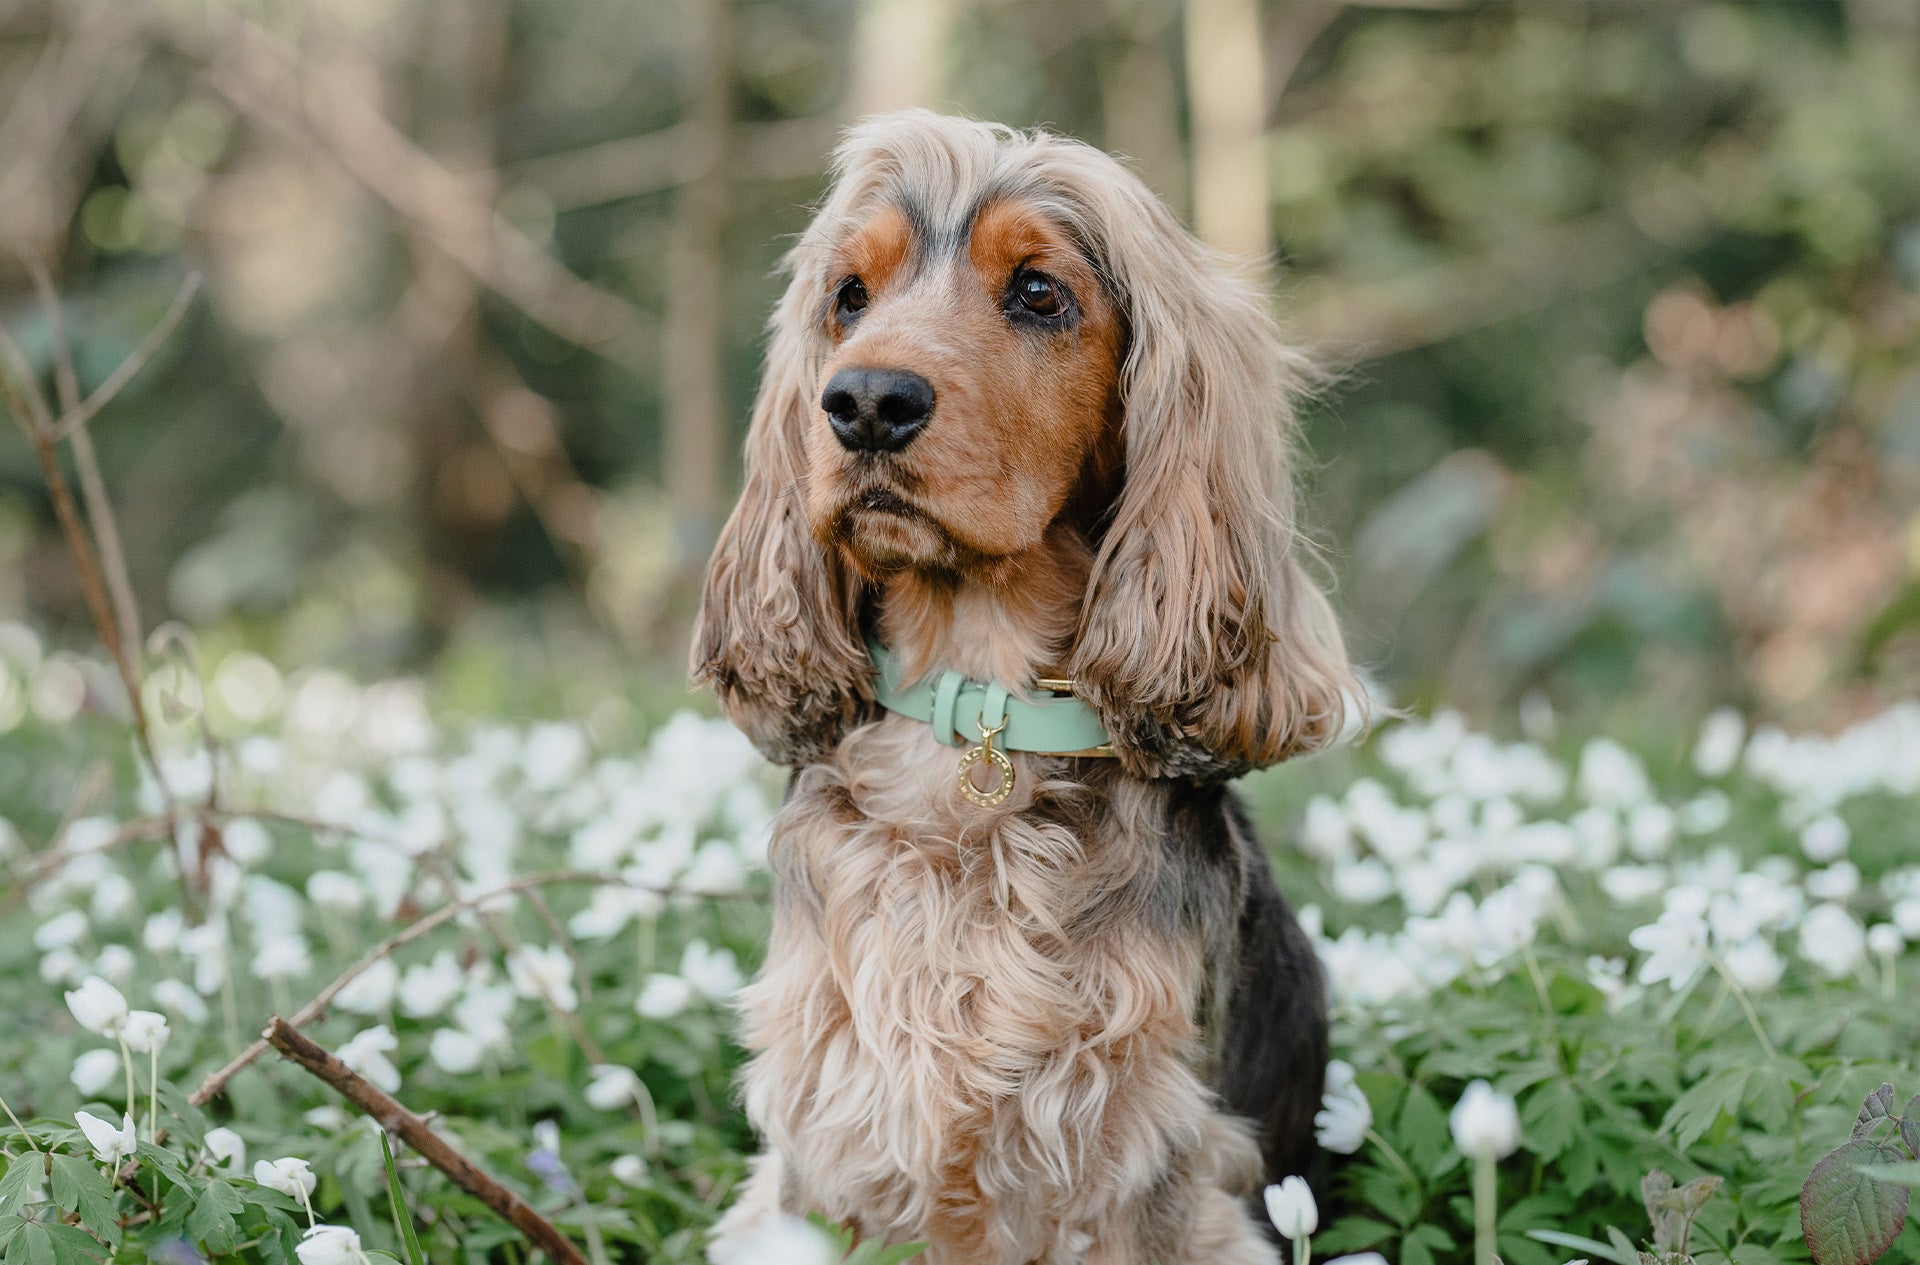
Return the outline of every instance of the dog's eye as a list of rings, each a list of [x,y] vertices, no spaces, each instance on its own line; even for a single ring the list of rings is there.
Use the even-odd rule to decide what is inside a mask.
[[[843,319],[851,319],[868,307],[869,297],[865,284],[857,277],[849,277],[841,285],[836,296],[836,312]]]
[[[1012,286],[1014,296],[1022,308],[1035,315],[1046,317],[1060,316],[1066,309],[1067,301],[1064,287],[1044,273],[1028,270],[1017,275]]]

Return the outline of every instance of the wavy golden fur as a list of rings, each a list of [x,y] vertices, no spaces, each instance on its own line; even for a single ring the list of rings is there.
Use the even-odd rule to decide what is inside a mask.
[[[691,661],[733,719],[771,759],[796,769],[770,848],[779,891],[767,966],[743,996],[747,1110],[769,1145],[719,1232],[717,1249],[771,1212],[821,1212],[870,1238],[929,1241],[928,1265],[1168,1265],[1276,1259],[1239,1199],[1308,1162],[1325,1047],[1319,971],[1224,783],[1233,774],[1321,746],[1341,730],[1353,687],[1329,604],[1303,568],[1289,456],[1301,362],[1281,344],[1258,293],[1187,233],[1140,181],[1104,153],[1070,140],[912,110],[853,128],[836,154],[834,186],[793,252],[748,438],[745,487],[712,560]],[[986,809],[958,793],[953,755],[924,724],[876,708],[863,636],[872,629],[913,673],[951,671],[1021,689],[1066,671],[1106,724],[1118,761],[1017,753],[1014,795]],[[908,378],[924,398],[884,441],[852,431],[834,386],[870,372]]]

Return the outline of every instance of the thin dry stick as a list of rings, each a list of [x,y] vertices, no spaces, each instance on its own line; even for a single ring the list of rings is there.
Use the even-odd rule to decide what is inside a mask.
[[[0,326],[0,349],[11,363],[13,375],[0,370],[0,389],[39,459],[54,511],[78,570],[81,587],[100,636],[118,668],[135,721],[137,738],[145,745],[143,705],[138,676],[127,656],[90,540],[60,466],[58,454],[51,437],[52,421],[45,403],[33,383],[30,366],[9,334]],[[16,374],[22,379],[19,385],[13,381]]]
[[[341,1060],[276,1015],[263,1034],[262,1041],[342,1094],[464,1190],[478,1198],[561,1265],[587,1265],[585,1255],[550,1222],[500,1182],[438,1136],[421,1117],[347,1067]]]
[[[177,329],[202,285],[202,279],[197,272],[187,276],[161,319],[142,341],[94,391],[74,406],[62,406],[69,411],[56,426],[55,440],[67,438],[70,433],[83,427],[108,403],[117,396],[146,365]]]
[[[70,443],[82,497],[112,601],[121,644],[134,654],[141,641],[141,625],[117,522],[108,497],[93,442],[82,415],[83,406],[65,322],[64,308],[44,262],[34,254],[22,252],[19,257],[32,278],[48,325],[56,391],[61,417],[54,425],[53,441],[58,444],[63,437]]]
[[[99,855],[111,852],[140,841],[164,837],[174,829],[176,814],[170,810],[157,815],[140,818],[122,825],[112,836],[98,845],[83,852],[73,852],[62,848],[58,836],[53,846],[41,853],[12,886],[0,908],[0,914],[9,911],[37,885],[83,855]]]
[[[383,940],[317,994],[288,1021],[297,1028],[318,1019],[339,992],[378,961],[462,913],[531,888],[562,883],[625,884],[626,880],[614,874],[568,869],[531,874],[492,890],[445,905]],[[228,1081],[266,1052],[269,1043],[263,1038],[254,1042],[225,1066],[207,1076],[188,1101],[199,1108],[223,1091]]]

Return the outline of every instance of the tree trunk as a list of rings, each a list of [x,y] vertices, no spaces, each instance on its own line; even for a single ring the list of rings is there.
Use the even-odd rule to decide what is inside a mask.
[[[1186,69],[1193,145],[1193,192],[1195,229],[1204,240],[1224,251],[1264,265],[1270,246],[1263,126],[1265,98],[1257,0],[1185,0]]]
[[[724,347],[726,218],[732,141],[733,0],[690,0],[690,82],[698,87],[688,124],[698,161],[693,177],[681,188],[670,255],[664,333],[664,443],[667,486],[680,534],[681,563],[688,572],[700,568],[718,531],[723,481],[723,455],[735,435],[725,401],[723,362]]]

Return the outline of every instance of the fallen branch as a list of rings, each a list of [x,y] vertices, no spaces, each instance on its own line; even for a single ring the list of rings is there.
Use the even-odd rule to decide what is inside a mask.
[[[575,1245],[524,1200],[437,1135],[421,1117],[350,1069],[337,1057],[276,1015],[263,1033],[262,1041],[324,1082],[355,1104],[464,1190],[480,1200],[515,1227],[559,1265],[588,1265],[585,1257]]]

